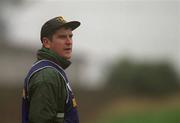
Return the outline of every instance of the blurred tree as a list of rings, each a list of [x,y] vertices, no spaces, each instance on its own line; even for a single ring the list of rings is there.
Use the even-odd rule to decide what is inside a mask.
[[[22,5],[23,1],[24,0],[0,0],[0,43],[1,45],[0,46],[2,46],[6,44],[7,34],[6,27],[7,29],[6,25],[7,23],[4,17],[5,17],[5,10],[3,9],[7,9],[7,5],[9,7],[8,5],[14,6],[18,7],[16,6]]]
[[[16,5],[22,4],[21,3],[25,0],[0,0],[0,4],[1,3],[0,5],[9,4]]]
[[[178,90],[180,85],[179,86],[179,81],[178,76],[177,76],[175,71],[171,65],[167,63],[154,63],[150,64],[146,63],[133,63],[129,61],[131,60],[123,60],[116,63],[118,64],[113,65],[109,73],[109,75],[107,79],[107,87],[116,91],[120,92],[124,94],[128,94],[145,95],[162,95],[170,93]]]

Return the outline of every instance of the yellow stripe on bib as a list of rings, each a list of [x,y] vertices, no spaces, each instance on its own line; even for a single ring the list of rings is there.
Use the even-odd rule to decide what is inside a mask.
[[[73,107],[76,107],[77,105],[75,98],[72,99],[73,105]]]

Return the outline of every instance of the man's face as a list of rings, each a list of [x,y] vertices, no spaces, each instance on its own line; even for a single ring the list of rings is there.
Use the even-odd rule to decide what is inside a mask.
[[[60,56],[66,59],[70,59],[72,54],[72,35],[73,37],[72,30],[69,28],[61,28],[55,32],[52,36],[52,40],[51,41],[47,41],[49,42],[48,45],[49,43],[48,47],[49,49],[55,52]]]

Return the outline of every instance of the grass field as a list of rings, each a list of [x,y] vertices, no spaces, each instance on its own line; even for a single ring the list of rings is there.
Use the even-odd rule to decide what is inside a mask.
[[[150,101],[151,100],[142,101],[144,100],[134,100],[136,101],[130,100],[126,100],[123,102],[122,100],[118,101],[113,101],[113,103],[109,106],[105,107],[104,111],[103,109],[101,113],[101,114],[97,119],[95,123],[180,123],[180,100],[178,96],[174,97],[176,98],[172,98],[161,100],[162,99]]]
[[[97,123],[180,123],[180,108],[176,108],[178,109],[168,109],[156,112],[152,112],[146,111],[139,113],[136,112],[123,115],[121,114],[114,114],[110,116],[102,118],[100,118],[102,119],[96,122]]]

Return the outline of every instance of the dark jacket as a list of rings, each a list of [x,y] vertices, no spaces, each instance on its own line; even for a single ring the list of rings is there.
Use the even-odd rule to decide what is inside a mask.
[[[30,104],[29,111],[29,123],[64,123],[64,119],[57,119],[56,117],[56,113],[59,112],[63,112],[64,110],[65,103],[67,94],[65,86],[65,82],[58,72],[52,68],[46,68],[39,71],[32,76],[29,82],[29,87],[28,85],[29,93]],[[47,59],[52,61],[56,63],[62,67],[64,69],[66,69],[71,63],[71,62],[59,56],[59,55],[52,51],[46,48],[42,47],[37,53],[37,60],[36,62],[42,59]]]

